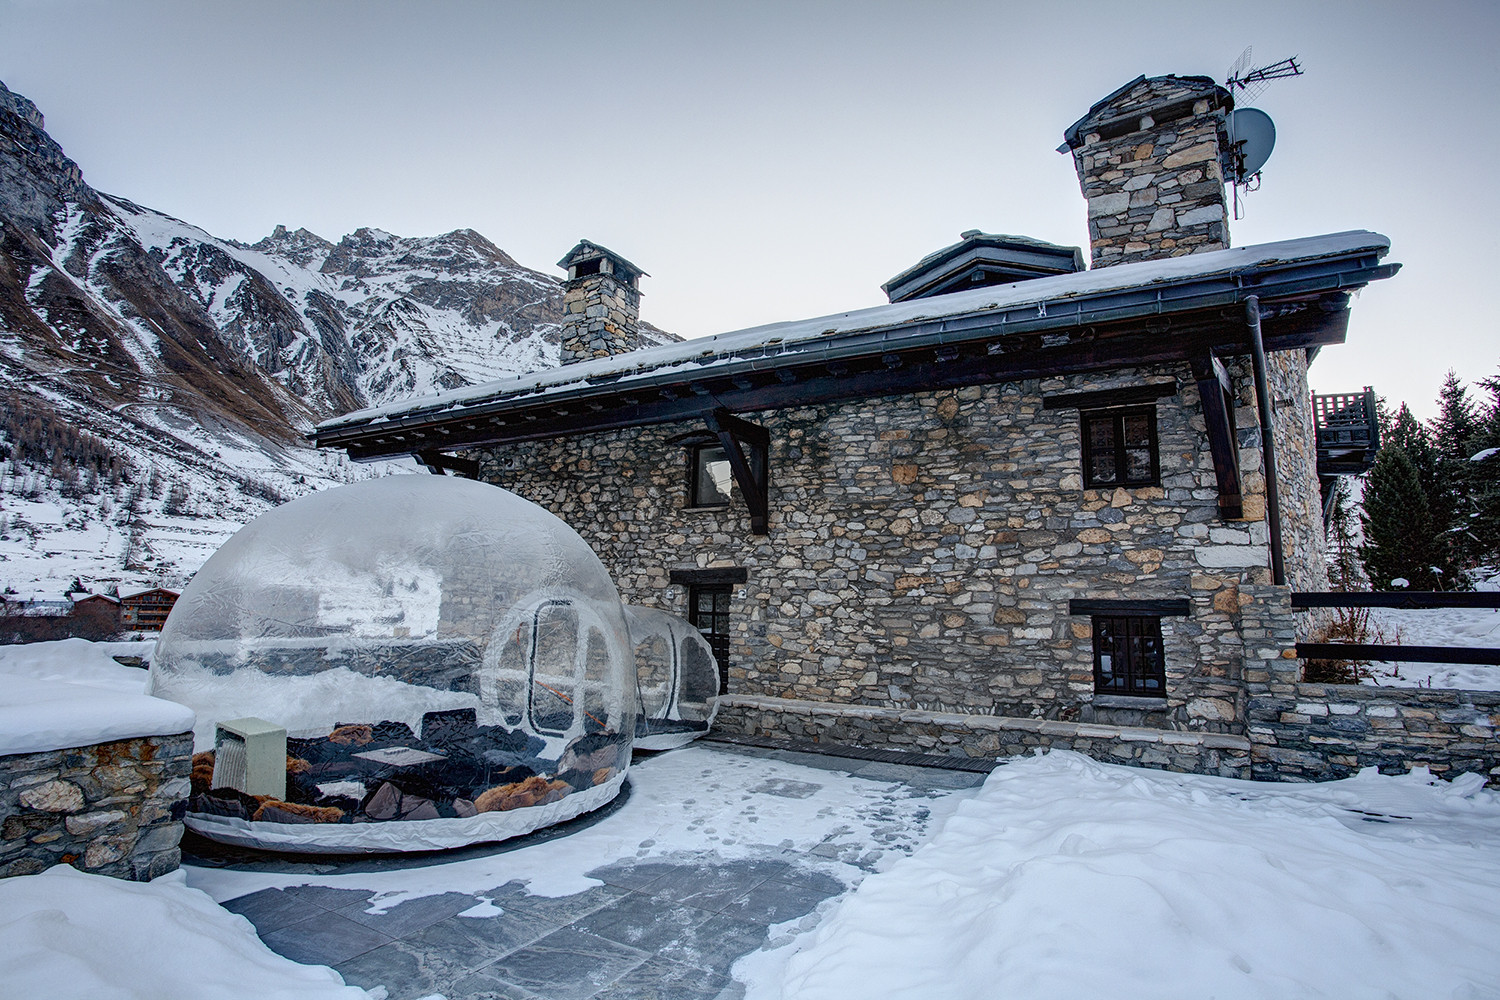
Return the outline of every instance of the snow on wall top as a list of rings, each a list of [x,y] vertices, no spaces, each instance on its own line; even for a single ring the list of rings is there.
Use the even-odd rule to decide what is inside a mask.
[[[0,754],[34,753],[84,746],[111,741],[188,732],[194,727],[196,713],[183,705],[142,694],[127,693],[113,688],[8,674],[0,675]]]
[[[596,379],[658,373],[689,364],[699,368],[719,361],[822,338],[896,328],[920,322],[979,315],[986,312],[1204,278],[1294,262],[1306,262],[1360,252],[1387,253],[1390,240],[1377,233],[1360,230],[1119,265],[948,294],[803,320],[772,324],[655,347],[359,410],[319,423],[319,432],[387,421],[418,413],[433,414],[503,397],[550,391]]]

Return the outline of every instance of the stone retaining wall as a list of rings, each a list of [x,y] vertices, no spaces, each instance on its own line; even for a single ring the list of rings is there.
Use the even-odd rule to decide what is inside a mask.
[[[1467,772],[1484,773],[1492,784],[1500,785],[1500,692],[1402,688],[1381,688],[1356,685],[1296,684],[1288,694],[1260,696],[1251,700],[1250,717],[1254,777],[1264,780],[1326,780],[1345,777],[1364,767],[1375,766],[1385,773],[1400,773],[1422,765],[1445,779]]]
[[[1500,784],[1500,692],[1380,687],[1302,683],[1302,661],[1294,657],[1298,628],[1297,613],[1291,611],[1289,587],[1251,586],[1242,589],[1241,631],[1245,661],[1244,674],[1248,696],[1247,725],[1252,747],[1254,777],[1264,780],[1327,780],[1346,777],[1364,767],[1375,766],[1385,773],[1401,773],[1421,765],[1446,778],[1470,771],[1487,775],[1491,784]]]
[[[1027,753],[1038,748],[1071,749],[1102,761],[1183,772],[1242,778],[1251,777],[1251,743],[1239,736],[999,716],[973,715],[846,705],[767,697],[721,696],[714,730],[742,735],[863,746],[877,746],[990,759]]]
[[[175,870],[180,862],[181,817],[188,792],[193,736],[189,733],[120,740],[85,747],[0,756],[0,877],[38,873],[63,862],[86,872],[141,881]]]

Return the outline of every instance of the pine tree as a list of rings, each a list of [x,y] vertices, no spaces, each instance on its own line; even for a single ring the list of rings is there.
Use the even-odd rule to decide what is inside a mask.
[[[1364,573],[1355,539],[1355,507],[1351,489],[1347,477],[1339,476],[1333,482],[1329,517],[1325,528],[1329,549],[1329,579],[1332,590],[1343,592],[1369,590],[1369,582]]]
[[[1471,508],[1470,529],[1475,541],[1475,556],[1480,563],[1491,566],[1500,565],[1500,374],[1479,383],[1490,396],[1488,403],[1478,408],[1477,429],[1473,439],[1469,459]]]
[[[1428,497],[1436,529],[1446,536],[1460,565],[1472,565],[1478,558],[1481,545],[1471,526],[1475,513],[1473,493],[1476,468],[1469,460],[1476,450],[1473,445],[1480,426],[1477,411],[1454,371],[1449,369],[1438,398],[1439,412],[1432,422],[1433,465]]]
[[[1403,448],[1393,443],[1381,448],[1366,483],[1361,521],[1365,539],[1360,554],[1372,585],[1379,590],[1391,588],[1393,579],[1404,578],[1415,590],[1444,590],[1453,588],[1457,577],[1445,541],[1436,530],[1426,494],[1415,466]]]

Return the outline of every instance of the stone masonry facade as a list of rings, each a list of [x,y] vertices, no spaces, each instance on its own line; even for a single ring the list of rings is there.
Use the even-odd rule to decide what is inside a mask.
[[[1235,774],[1248,767],[1239,616],[1242,587],[1269,583],[1264,481],[1250,367],[1246,359],[1231,359],[1247,520],[1223,522],[1197,389],[1187,365],[1165,365],[788,409],[755,416],[770,431],[771,529],[767,536],[752,536],[744,507],[686,509],[685,456],[669,439],[700,427],[674,423],[479,450],[482,477],[536,501],[579,530],[609,568],[626,601],[686,614],[687,589],[668,582],[673,568],[744,567],[749,578],[733,594],[729,695],[719,716],[723,727],[771,733],[773,712],[739,698],[941,716],[949,736],[923,748],[989,755],[1002,730],[1029,746],[1084,738],[1037,729],[996,730],[995,719],[1087,726],[1131,730],[1230,737],[1213,755],[1172,751],[1173,766]],[[1143,385],[1170,387],[1156,405],[1161,485],[1103,490],[1083,489],[1079,410],[1043,408],[1043,396]],[[1162,701],[1094,698],[1092,618],[1068,613],[1070,599],[1187,599],[1191,613],[1161,618],[1168,694]],[[1309,475],[1310,445],[1282,463],[1287,477]],[[880,712],[851,725],[872,740],[891,726]],[[1149,740],[1115,741],[1138,755]],[[1321,535],[1320,522],[1297,537]]]
[[[1092,268],[1229,247],[1228,215],[1221,164],[1226,137],[1225,114],[1220,104],[1227,95],[1211,81],[1192,78],[1163,77],[1140,81],[1080,123],[1079,144],[1072,150],[1083,193],[1087,201]]]
[[[564,318],[561,336],[561,360],[565,364],[624,353],[639,347],[638,326],[640,292],[609,273],[598,273],[569,279],[564,284]]]
[[[91,746],[0,757],[0,877],[39,873],[56,864],[70,864],[85,872],[142,881],[173,871],[180,863],[181,820],[189,787],[192,732],[105,742]]]

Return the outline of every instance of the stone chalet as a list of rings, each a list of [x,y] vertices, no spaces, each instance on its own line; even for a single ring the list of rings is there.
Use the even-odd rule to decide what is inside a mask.
[[[1352,292],[1395,273],[1385,237],[1363,230],[1230,249],[1225,191],[1230,93],[1205,77],[1138,78],[1093,107],[1064,134],[1088,204],[1091,268],[1078,249],[974,231],[886,283],[890,305],[637,350],[638,266],[587,241],[564,257],[567,312],[562,367],[333,418],[317,428],[316,442],[364,460],[406,455],[507,487],[554,512],[584,535],[611,571],[625,601],[684,614],[711,638],[722,668],[719,728],[728,732],[988,756],[1043,746],[1068,746],[1110,760],[1237,776],[1341,774],[1365,759],[1352,752],[1333,762],[1300,736],[1253,723],[1258,709],[1286,718],[1269,700],[1300,698],[1291,644],[1310,622],[1290,611],[1288,590],[1326,590],[1318,469],[1307,370],[1321,348],[1345,341]]]

